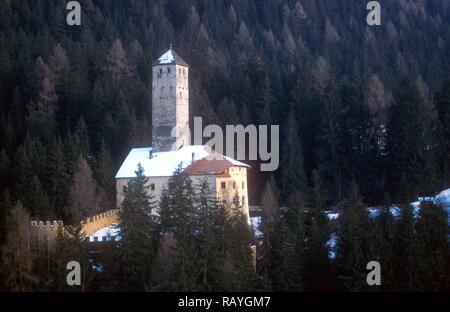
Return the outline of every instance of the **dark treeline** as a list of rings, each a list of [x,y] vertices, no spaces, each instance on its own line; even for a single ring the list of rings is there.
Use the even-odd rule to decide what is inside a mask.
[[[326,206],[342,212],[358,197],[369,206],[390,202],[405,205],[420,196],[433,196],[437,191],[450,186],[450,66],[450,8],[447,0],[409,1],[383,1],[383,26],[366,27],[366,2],[315,0],[234,0],[210,1],[148,0],[132,1],[82,0],[82,27],[67,27],[65,1],[29,0],[0,2],[0,244],[9,247],[11,237],[25,235],[17,219],[61,219],[72,225],[87,216],[113,207],[115,199],[114,175],[130,148],[151,145],[151,64],[170,44],[190,65],[191,115],[204,116],[204,123],[231,124],[279,124],[281,128],[281,160],[279,170],[270,178],[273,198],[260,201],[277,202],[263,219],[264,237],[258,287],[315,289],[313,272],[319,269],[325,280],[350,267],[348,263],[324,271],[326,250],[323,244],[336,229],[329,229],[322,215]],[[416,226],[423,231],[426,224],[413,220],[395,221],[395,226],[407,228],[415,233],[405,238],[416,242]],[[324,195],[312,205],[307,194],[319,179]],[[288,273],[276,274],[274,269],[283,268],[308,272],[301,280],[291,280]],[[301,256],[303,268],[293,268],[286,263],[295,262]],[[290,206],[288,214],[279,215],[278,206]],[[304,247],[300,236],[313,235],[317,241],[306,240]],[[292,255],[276,265],[277,254]],[[253,191],[251,200],[258,203],[261,192]],[[374,247],[361,246],[366,258]],[[71,252],[82,252],[81,245],[75,244]],[[68,240],[77,243],[79,234],[74,233]],[[152,246],[155,252],[160,239],[153,238]],[[297,218],[304,218],[305,228],[297,224]],[[302,250],[314,250],[312,254],[295,254]],[[308,207],[303,215],[294,207]],[[347,281],[355,289],[354,278]],[[338,251],[335,262],[342,261]],[[366,216],[357,214],[361,223]],[[155,287],[146,280],[145,287]],[[285,275],[285,280],[272,280]],[[356,272],[345,271],[346,276]]]
[[[237,193],[228,207],[219,204],[211,192],[207,180],[194,183],[179,167],[176,171],[158,203],[146,188],[147,178],[139,165],[136,172],[138,178],[128,181],[118,227],[120,239],[109,243],[107,248],[96,249],[97,256],[90,254],[79,226],[59,234],[53,248],[43,245],[27,248],[27,226],[30,219],[19,202],[11,211],[11,228],[2,247],[2,290],[24,291],[267,291],[450,291],[450,247],[448,239],[447,215],[443,208],[430,202],[422,202],[419,214],[415,214],[410,204],[399,205],[399,211],[394,212],[388,203],[375,216],[369,217],[369,212],[362,200],[358,186],[353,184],[339,204],[341,213],[338,219],[330,221],[324,211],[326,196],[318,171],[313,172],[313,182],[304,195],[291,195],[288,210],[281,214],[278,192],[273,179],[266,184],[262,201],[261,234],[254,236],[249,227]],[[66,282],[66,263],[75,259],[83,267],[81,278],[82,286],[68,286]],[[370,261],[377,261],[381,264],[382,283],[378,286],[368,286],[366,279],[368,272],[366,266]],[[159,217],[151,216],[152,212],[158,212]]]

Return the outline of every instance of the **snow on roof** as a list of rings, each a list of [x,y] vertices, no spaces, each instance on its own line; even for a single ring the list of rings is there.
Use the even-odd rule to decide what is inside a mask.
[[[188,67],[188,65],[171,47],[167,52],[162,55],[157,61],[153,63],[154,67],[156,65],[180,65]]]
[[[126,178],[131,178],[136,177],[135,172],[139,163],[143,166],[145,176],[150,177],[170,177],[179,165],[180,163],[183,170],[192,164],[192,157],[194,154],[194,161],[204,160],[206,157],[214,155],[214,158],[221,157],[229,161],[234,166],[250,167],[245,164],[214,152],[208,146],[202,145],[190,145],[188,146],[184,146],[177,151],[157,152],[152,152],[152,159],[150,156],[151,147],[147,148],[138,148],[132,149],[123,163],[116,176],[117,179]]]

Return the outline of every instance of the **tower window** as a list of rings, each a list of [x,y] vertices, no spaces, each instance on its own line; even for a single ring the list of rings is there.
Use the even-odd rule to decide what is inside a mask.
[[[222,189],[226,189],[226,182],[221,182],[221,187]]]
[[[161,67],[160,69],[160,74],[164,73],[163,72],[163,69]]]
[[[156,128],[156,136],[165,137],[170,137],[171,135],[172,128],[169,126],[160,126]]]

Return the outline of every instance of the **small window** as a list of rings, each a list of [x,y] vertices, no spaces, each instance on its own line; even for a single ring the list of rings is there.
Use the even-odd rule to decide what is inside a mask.
[[[151,191],[155,191],[155,184],[153,183],[151,184],[150,185],[150,189]]]
[[[163,69],[161,67],[160,69],[160,74],[164,73],[163,72]]]
[[[226,189],[226,182],[221,182],[221,187],[222,189]]]
[[[233,189],[236,189],[236,183],[237,182],[233,181]]]
[[[182,97],[182,92],[180,92],[180,100]]]
[[[185,69],[183,69],[183,76],[185,73]]]
[[[227,201],[226,200],[222,200],[223,205],[226,205],[227,203]]]
[[[246,200],[245,196],[242,196],[242,205],[245,205],[245,200]]]
[[[169,182],[168,187],[169,190],[173,190],[175,186],[176,185],[172,182]]]
[[[245,183],[243,181],[242,183],[242,189],[246,188],[245,187]]]
[[[174,91],[173,90],[173,87],[171,85],[170,87],[170,92]]]
[[[160,126],[156,128],[156,136],[163,137],[171,137],[172,127],[168,126]]]

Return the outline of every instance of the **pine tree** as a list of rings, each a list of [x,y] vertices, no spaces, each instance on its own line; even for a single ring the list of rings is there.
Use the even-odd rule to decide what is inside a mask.
[[[300,258],[296,244],[297,242],[295,237],[285,220],[281,218],[276,225],[273,233],[271,245],[272,246],[270,264],[270,278],[273,291],[298,291],[302,290],[301,272],[301,268],[299,265]]]
[[[180,163],[169,181],[168,195],[169,199],[168,211],[161,211],[161,220],[167,220],[171,218],[166,217],[170,212],[172,215],[173,227],[170,229],[163,229],[163,232],[173,235],[177,243],[176,260],[174,275],[169,277],[172,282],[172,290],[181,291],[194,291],[199,289],[199,267],[198,263],[199,259],[196,255],[196,240],[194,236],[198,220],[198,215],[194,205],[195,201],[195,195],[191,180],[183,170]]]
[[[305,194],[306,190],[306,178],[303,161],[303,151],[301,142],[298,131],[297,123],[295,117],[294,112],[291,110],[288,117],[287,136],[286,142],[283,144],[283,148],[281,164],[282,164],[281,171],[281,187],[283,191],[285,201],[287,201],[289,195],[298,192]]]
[[[449,236],[448,217],[446,212],[442,207],[435,205],[431,202],[422,202],[418,220],[416,225],[417,237],[417,247],[418,253],[417,258],[418,264],[415,265],[418,267],[418,286],[421,291],[448,291],[450,288],[450,282],[448,277],[450,276],[450,253]]]
[[[384,291],[392,291],[394,277],[396,273],[394,270],[394,249],[395,231],[394,233],[395,226],[394,219],[391,210],[391,205],[389,200],[386,200],[385,205],[380,210],[380,214],[376,217],[374,230],[375,232],[372,241],[372,250],[374,255],[373,260],[379,261],[382,268],[383,268],[382,289]]]
[[[97,180],[100,186],[105,190],[107,197],[110,201],[114,201],[116,197],[116,193],[115,182],[113,178],[114,174],[114,167],[113,162],[110,151],[104,140],[102,142],[96,164],[95,172]]]
[[[393,268],[396,274],[393,283],[393,291],[413,291],[417,289],[417,259],[417,245],[415,225],[412,208],[410,204],[405,204],[400,206],[400,215],[395,230],[395,235],[394,248],[395,256]]]
[[[8,188],[5,188],[0,198],[0,245],[1,247],[6,239],[9,226],[8,222],[10,217],[11,212],[13,208],[13,201],[12,203],[10,192]]]
[[[214,197],[211,197],[211,192],[209,183],[207,179],[203,179],[197,186],[197,191],[195,203],[198,214],[198,230],[199,234],[197,238],[199,254],[199,269],[200,273],[199,277],[200,291],[210,291],[220,283],[215,279],[221,269],[219,259],[217,256],[217,249],[215,248],[214,225],[214,215],[216,210]]]
[[[121,207],[120,217],[118,227],[120,230],[121,239],[118,245],[118,273],[120,286],[124,289],[129,290],[143,291],[149,288],[154,254],[154,246],[151,235],[152,227],[151,213],[155,207],[153,196],[148,194],[146,184],[148,180],[145,176],[143,167],[139,164],[136,172],[136,178],[130,179],[124,191],[124,200]]]
[[[318,172],[314,170],[312,177],[312,185],[309,192],[307,207],[308,211],[306,218],[307,227],[305,239],[305,288],[308,290],[323,290],[330,286],[329,282],[331,271],[328,255],[327,242],[330,235],[329,230],[328,219],[325,213],[325,197],[320,176]]]
[[[439,93],[436,95],[435,100],[437,110],[440,123],[442,130],[442,136],[443,150],[442,152],[444,168],[443,173],[443,182],[446,187],[450,184],[450,80],[444,83]]]
[[[342,212],[339,218],[339,224],[337,236],[337,250],[336,259],[341,280],[346,288],[351,291],[359,291],[363,290],[366,284],[366,266],[370,258],[370,246],[367,232],[371,229],[366,208],[362,202],[358,187],[354,182],[349,197],[343,203],[341,208]]]
[[[225,264],[229,268],[225,278],[230,278],[233,282],[229,286],[231,291],[250,291],[254,289],[255,283],[255,272],[252,263],[251,239],[250,232],[250,228],[247,217],[243,212],[239,194],[236,192],[233,197],[229,219],[229,225],[224,234],[229,236],[228,247],[228,253]]]
[[[275,227],[280,217],[280,208],[278,202],[276,187],[273,177],[271,177],[266,183],[261,198],[261,207],[262,211],[261,222],[261,228],[263,233],[263,237],[261,249],[261,255],[258,255],[258,259],[262,260],[257,264],[258,274],[262,279],[262,285],[258,286],[264,289],[271,289],[270,278],[270,263],[272,256],[272,244],[273,240],[272,237],[274,233]]]
[[[410,200],[422,194],[429,194],[434,192],[436,187],[435,172],[433,161],[435,146],[433,139],[433,126],[428,119],[423,102],[419,95],[416,86],[407,80],[403,80],[395,96],[395,103],[390,107],[387,129],[387,140],[386,144],[387,160],[388,188],[391,194],[399,195],[400,185],[403,188],[402,193]]]
[[[49,152],[47,167],[47,174],[45,183],[47,187],[47,193],[52,194],[50,203],[52,211],[52,213],[58,216],[64,216],[63,212],[67,204],[68,198],[70,178],[67,169],[67,164],[63,149],[63,145],[61,139],[59,139],[54,141]]]

